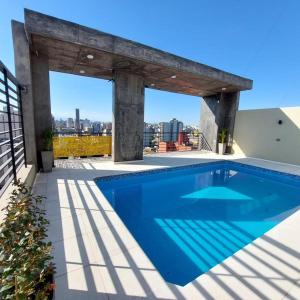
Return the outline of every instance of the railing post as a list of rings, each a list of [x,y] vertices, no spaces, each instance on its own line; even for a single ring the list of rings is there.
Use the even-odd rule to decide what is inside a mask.
[[[201,151],[202,149],[202,138],[201,137],[202,133],[199,132],[198,137],[198,150]]]
[[[24,127],[23,112],[22,97],[21,92],[22,88],[19,84],[17,87],[18,91],[19,102],[20,108],[21,123],[22,129],[23,145],[24,156],[24,160],[25,168],[27,168],[27,162],[26,151],[25,140]]]
[[[9,95],[8,80],[7,71],[4,67],[3,73],[4,77],[4,82],[6,98],[7,110],[8,121],[9,133],[10,143],[11,149],[12,163],[14,180],[16,183],[17,179],[16,169],[15,160],[15,153],[14,148],[13,133],[12,129],[11,112]]]

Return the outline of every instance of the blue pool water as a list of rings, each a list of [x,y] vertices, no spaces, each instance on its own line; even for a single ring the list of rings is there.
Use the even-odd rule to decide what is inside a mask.
[[[230,162],[219,162],[210,164],[141,173],[137,175],[113,176],[96,180],[97,184],[101,190],[154,265],[166,281],[176,284],[185,285],[266,232],[296,210],[300,204],[300,177],[286,175],[258,168]]]

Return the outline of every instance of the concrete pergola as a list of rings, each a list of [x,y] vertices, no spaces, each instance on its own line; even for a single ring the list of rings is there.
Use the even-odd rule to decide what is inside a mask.
[[[145,87],[172,92],[202,97],[200,129],[212,150],[216,152],[218,131],[222,128],[227,128],[231,144],[236,111],[238,107],[240,91],[252,89],[252,80],[238,76],[135,42],[116,36],[70,22],[25,9],[25,22],[21,23],[13,20],[12,26],[16,72],[16,77],[25,88],[23,95],[24,125],[27,156],[27,161],[38,166],[40,161],[39,154],[42,148],[42,135],[45,129],[51,128],[52,121],[50,95],[49,71],[61,72],[104,79],[113,80],[113,158],[115,162],[124,161],[139,160],[143,158],[144,103],[144,91]]]

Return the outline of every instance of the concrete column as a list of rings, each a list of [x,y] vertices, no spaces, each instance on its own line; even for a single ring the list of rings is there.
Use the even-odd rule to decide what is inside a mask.
[[[223,93],[221,98],[220,105],[221,108],[220,113],[220,127],[219,129],[225,128],[228,130],[227,135],[227,143],[228,147],[232,148],[234,127],[236,114],[237,111],[239,106],[239,102],[240,92],[234,92],[230,93]]]
[[[230,93],[222,93],[210,96],[203,97],[201,105],[200,130],[202,132],[212,151],[217,152],[218,134],[222,128],[226,128],[228,131],[227,144],[232,147],[234,125],[236,112],[238,108],[239,102],[239,92],[234,92]]]
[[[35,124],[33,116],[34,116],[34,105],[32,88],[31,67],[30,50],[29,45],[24,28],[24,24],[16,21],[12,21],[12,29],[14,49],[15,71],[16,77],[20,84],[25,87],[25,91],[22,92],[22,101],[23,111],[24,129],[25,139],[26,155],[26,159],[28,164],[37,165],[36,141],[35,138]]]
[[[32,78],[32,82],[34,105],[34,114],[35,126],[36,146],[38,167],[41,168],[41,152],[43,149],[44,144],[43,140],[44,130],[52,130],[52,119],[51,110],[50,91],[49,70],[48,57],[40,53],[31,53]]]
[[[113,97],[113,161],[116,162],[138,160],[143,159],[143,141],[144,119],[144,80],[141,76],[123,71],[119,70],[114,72]]]
[[[205,97],[201,100],[201,105],[200,128],[200,132],[203,133],[205,139],[213,152],[217,152],[217,142],[216,140],[218,132],[219,109],[220,95],[216,95]]]

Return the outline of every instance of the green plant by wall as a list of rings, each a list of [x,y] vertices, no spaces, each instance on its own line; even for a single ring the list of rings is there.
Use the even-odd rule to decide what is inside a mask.
[[[43,150],[46,151],[51,151],[53,147],[52,147],[53,131],[49,129],[48,129],[43,132]]]
[[[47,299],[51,294],[54,287],[52,279],[55,270],[54,266],[51,262],[52,258],[50,254],[51,250],[51,242],[46,242],[48,221],[45,217],[45,212],[41,207],[43,197],[33,195],[27,187],[22,183],[18,182],[15,189],[11,195],[7,207],[5,208],[6,214],[4,221],[0,225],[0,289],[1,299],[14,299],[19,300],[28,299],[41,300]]]
[[[219,142],[223,144],[224,144],[226,139],[228,130],[226,128],[222,128],[219,134]]]

